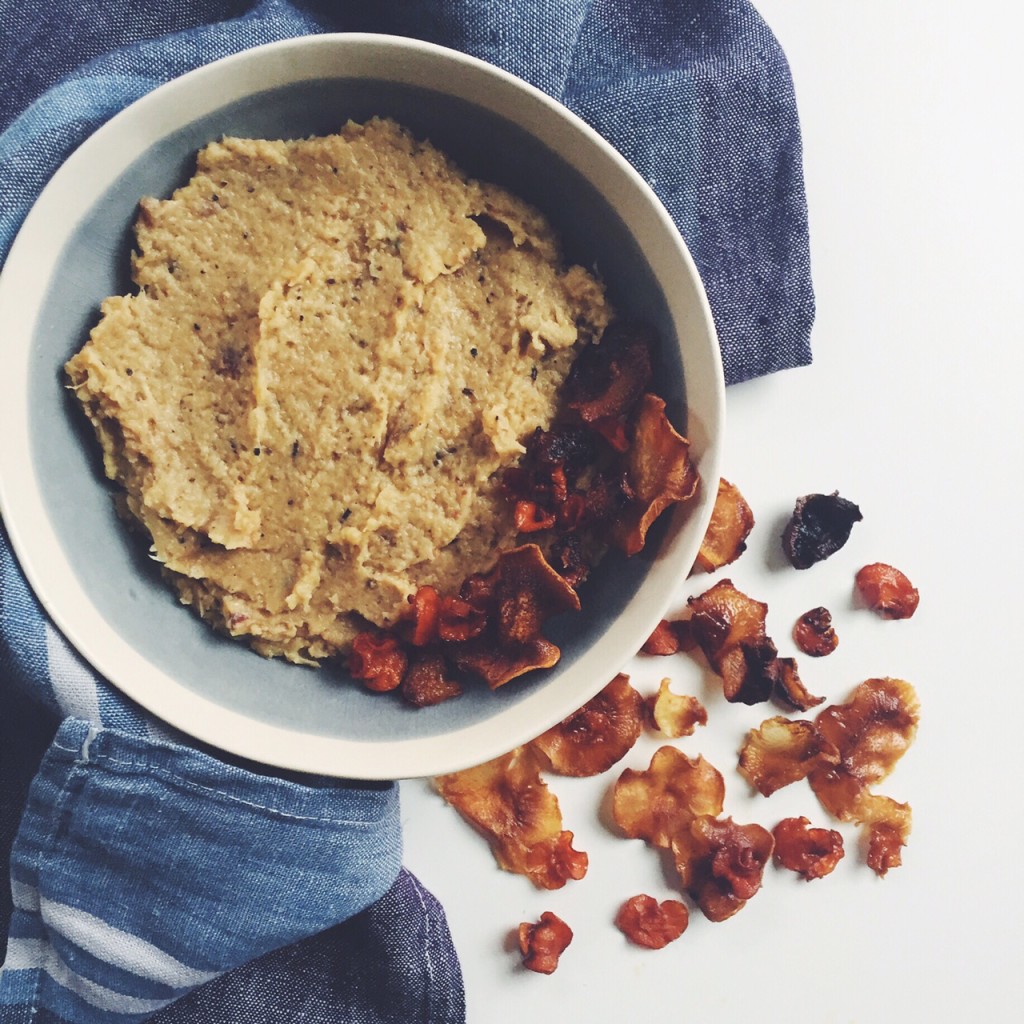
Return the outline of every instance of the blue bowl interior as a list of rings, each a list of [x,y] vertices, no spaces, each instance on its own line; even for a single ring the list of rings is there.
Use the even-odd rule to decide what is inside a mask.
[[[560,230],[568,259],[599,270],[619,311],[651,322],[664,340],[654,372],[675,423],[685,423],[683,370],[665,299],[637,245],[619,216],[585,179],[517,126],[473,104],[380,80],[341,79],[300,83],[254,95],[194,121],[162,139],[127,168],[76,225],[54,273],[34,337],[30,380],[33,454],[43,498],[69,562],[92,601],[122,639],[167,674],[208,699],[252,718],[311,734],[363,740],[428,737],[478,723],[554,681],[606,629],[637,592],[666,526],[652,532],[646,553],[629,560],[610,554],[581,591],[584,612],[552,620],[545,632],[564,652],[557,670],[526,676],[492,694],[485,686],[469,686],[460,699],[416,712],[397,699],[370,695],[351,683],[341,664],[329,664],[316,671],[258,657],[243,645],[216,634],[180,604],[147,553],[147,543],[117,518],[92,431],[64,384],[62,365],[87,339],[104,296],[131,292],[129,262],[136,205],[141,196],[167,196],[191,176],[196,150],[221,135],[286,138],[334,132],[346,120],[390,115],[444,150],[472,175],[507,186],[542,209]]]

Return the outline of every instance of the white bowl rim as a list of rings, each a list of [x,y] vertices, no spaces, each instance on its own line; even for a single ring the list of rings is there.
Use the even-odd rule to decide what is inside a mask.
[[[258,721],[200,695],[169,678],[113,632],[74,579],[42,503],[27,437],[27,393],[0,404],[0,510],[16,557],[49,618],[90,665],[126,695],[158,717],[196,739],[242,757],[281,768],[345,778],[390,779],[440,774],[480,763],[533,738],[540,730],[573,712],[600,687],[565,689],[556,701],[546,687],[501,713],[501,744],[495,745],[492,718],[442,735],[383,742],[314,735]],[[370,33],[337,33],[292,38],[250,48],[195,69],[156,88],[104,123],[69,156],[41,193],[17,235],[0,277],[0,316],[15,325],[14,336],[31,336],[39,310],[23,296],[33,294],[31,245],[52,226],[49,218],[69,190],[86,193],[85,206],[94,200],[102,183],[89,173],[91,159],[106,148],[106,165],[130,148],[140,152],[176,127],[167,108],[175,105],[182,125],[208,112],[174,98],[179,93],[198,100],[206,86],[266,59],[322,53],[335,60],[371,46],[397,57],[441,57],[468,74],[487,77],[578,134],[643,197],[676,249],[673,254],[696,286],[700,321],[710,346],[709,419],[703,426],[711,442],[700,467],[703,481],[717,483],[725,416],[724,382],[713,319],[694,261],[665,208],[638,172],[603,137],[550,96],[506,71],[463,53],[420,40]],[[662,577],[652,599],[645,594],[643,615],[635,615],[617,665],[609,664],[607,652],[587,651],[575,664],[578,673],[604,682],[633,655],[668,607],[675,588]],[[699,542],[711,513],[714,495],[704,494],[698,507],[691,509],[687,532]],[[236,96],[207,88],[209,112],[259,89],[245,88]],[[279,82],[259,80],[262,89],[325,77],[298,72]],[[493,111],[485,97],[473,96],[470,101]],[[322,65],[310,60],[306,66],[315,71]]]

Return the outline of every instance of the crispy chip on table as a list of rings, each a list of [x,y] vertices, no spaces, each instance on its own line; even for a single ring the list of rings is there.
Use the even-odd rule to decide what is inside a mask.
[[[780,788],[805,778],[816,769],[835,765],[839,759],[839,752],[831,742],[823,739],[812,722],[776,716],[765,721],[757,728],[749,731],[740,752],[738,771],[764,796],[769,796]]]
[[[556,797],[541,778],[538,757],[530,747],[519,747],[509,753],[479,766],[435,778],[434,783],[440,795],[488,840],[498,864],[507,871],[525,875],[539,888],[559,889],[570,879],[580,879],[585,875],[588,863],[587,854],[572,849],[572,832],[563,830],[561,811]]]
[[[723,477],[719,482],[716,498],[710,521],[695,562],[694,570],[709,573],[735,561],[746,549],[746,541],[755,524],[752,511],[737,487]]]
[[[658,730],[670,738],[679,738],[693,734],[697,725],[706,725],[708,720],[707,711],[695,696],[677,694],[671,690],[669,678],[661,679],[658,692],[647,698],[646,706],[650,722]]]
[[[598,775],[620,760],[635,743],[642,730],[644,710],[643,699],[630,683],[628,676],[620,673],[598,694],[577,711],[535,739],[532,745],[546,757],[552,770],[558,774],[579,777]]]
[[[536,923],[522,922],[518,930],[518,941],[523,964],[526,969],[543,974],[552,974],[557,968],[560,956],[573,940],[573,931],[562,919],[552,912],[544,911]]]
[[[860,683],[847,703],[824,708],[815,719],[815,728],[824,741],[831,743],[838,752],[838,763],[819,768],[809,774],[809,781],[823,807],[839,820],[856,822],[868,827],[868,863],[880,876],[901,863],[901,852],[910,834],[912,817],[909,805],[871,791],[871,787],[887,778],[915,737],[919,718],[919,702],[913,687],[905,681],[892,678],[876,678]]]
[[[842,835],[834,830],[812,827],[808,818],[801,816],[783,818],[772,831],[775,842],[774,859],[777,864],[800,875],[806,881],[818,879],[830,874],[844,855],[844,847]]]

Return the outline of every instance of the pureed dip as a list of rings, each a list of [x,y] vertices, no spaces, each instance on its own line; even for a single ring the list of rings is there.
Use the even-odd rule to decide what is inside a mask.
[[[422,585],[455,591],[468,574],[486,571],[517,535],[508,502],[499,492],[502,472],[524,454],[523,440],[553,421],[559,389],[579,348],[600,337],[612,314],[600,283],[580,266],[564,267],[552,228],[535,209],[498,187],[469,179],[437,150],[389,120],[372,120],[329,137],[284,142],[226,138],[199,152],[195,177],[169,199],[141,201],[132,271],[138,294],[108,298],[88,342],[65,368],[101,443],[106,474],[124,488],[123,507],[144,530],[181,599],[219,629],[248,640],[258,652],[308,664],[344,652],[367,623],[386,628],[408,612],[410,598]]]

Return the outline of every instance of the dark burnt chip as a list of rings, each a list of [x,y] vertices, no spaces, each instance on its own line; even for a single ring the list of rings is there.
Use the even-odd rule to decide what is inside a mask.
[[[836,491],[831,494],[808,494],[797,499],[792,516],[786,526],[782,538],[783,549],[791,564],[798,569],[805,569],[831,556],[846,544],[854,524],[863,518],[859,506],[843,498]]]

